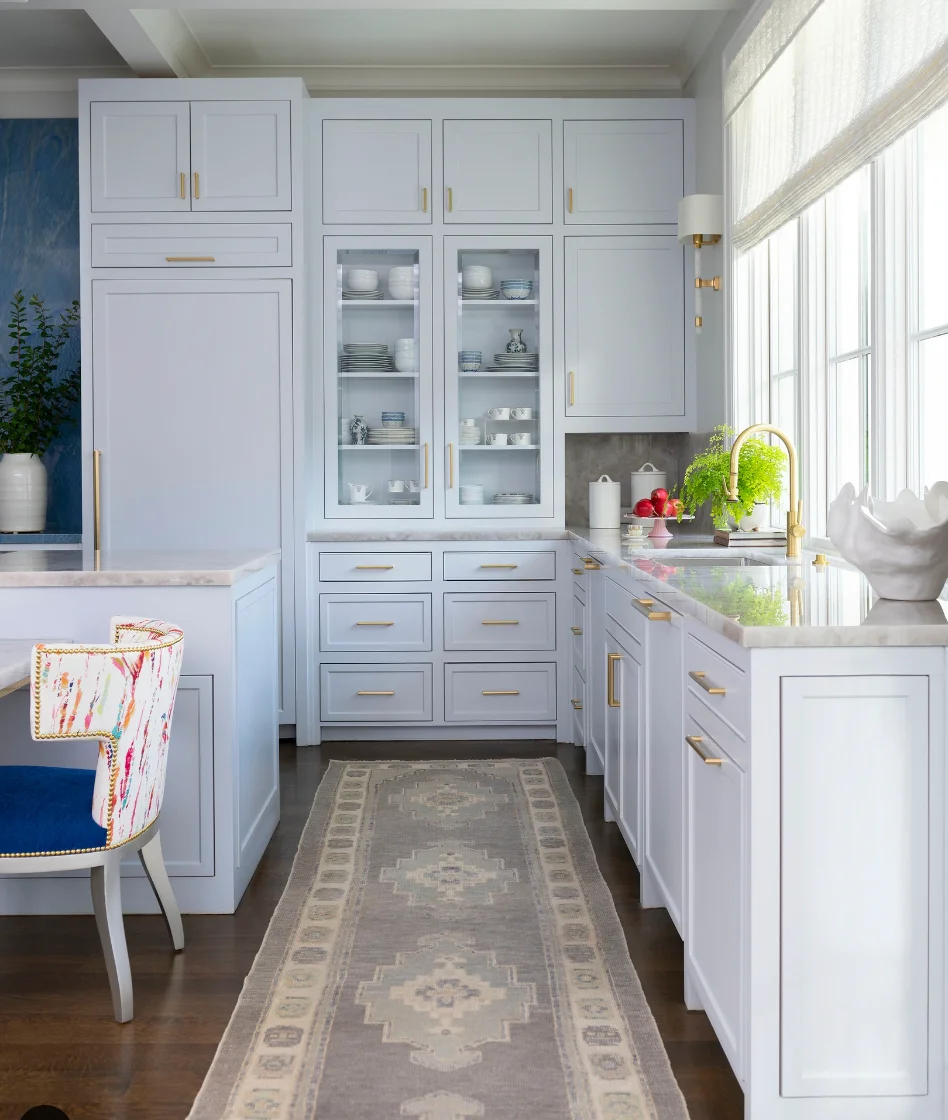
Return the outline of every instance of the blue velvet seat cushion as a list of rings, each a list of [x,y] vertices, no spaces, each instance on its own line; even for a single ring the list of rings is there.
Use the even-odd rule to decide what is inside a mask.
[[[107,830],[96,823],[91,814],[95,774],[95,770],[36,766],[0,766],[0,857],[20,853],[63,852],[106,847]]]

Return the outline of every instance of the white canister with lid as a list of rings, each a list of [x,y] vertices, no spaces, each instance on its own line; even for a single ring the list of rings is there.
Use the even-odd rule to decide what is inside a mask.
[[[646,462],[639,470],[631,472],[631,505],[633,509],[638,501],[642,499],[650,499],[653,490],[659,488],[667,488],[667,472],[658,470],[651,462]]]
[[[589,483],[589,528],[608,529],[619,529],[621,516],[620,483],[612,480],[605,473],[596,481]]]

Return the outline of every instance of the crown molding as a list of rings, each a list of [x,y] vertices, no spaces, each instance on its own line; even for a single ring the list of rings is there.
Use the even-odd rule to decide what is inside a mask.
[[[134,71],[125,66],[100,67],[36,68],[0,68],[0,94],[25,93],[75,93],[79,79],[92,78],[118,78],[135,77]]]

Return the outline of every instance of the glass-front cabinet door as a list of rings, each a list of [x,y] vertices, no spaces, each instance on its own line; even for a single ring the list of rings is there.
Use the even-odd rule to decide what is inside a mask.
[[[325,327],[324,338],[326,517],[346,518],[432,517],[432,351],[431,344],[432,266],[431,238],[396,238],[326,237],[325,242]]]
[[[445,238],[445,366],[446,516],[476,518],[551,516],[553,508],[553,475],[552,404],[553,364],[551,318],[552,294],[552,238],[452,237]]]

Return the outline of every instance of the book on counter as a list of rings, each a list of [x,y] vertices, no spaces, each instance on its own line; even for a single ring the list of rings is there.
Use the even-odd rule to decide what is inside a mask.
[[[758,529],[747,531],[738,531],[716,530],[713,537],[713,542],[717,545],[739,547],[786,547],[787,542],[786,531],[778,529]]]

